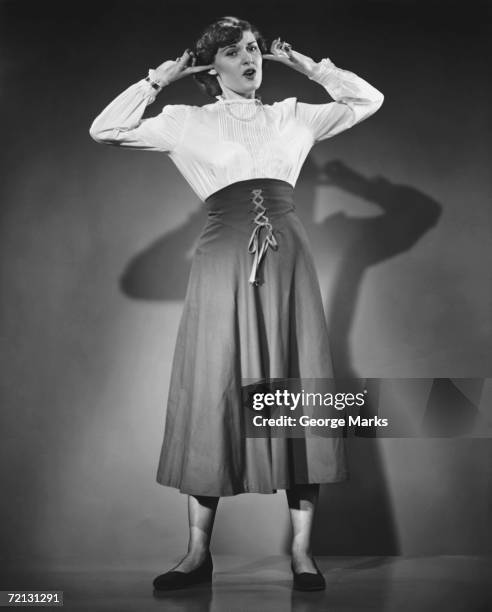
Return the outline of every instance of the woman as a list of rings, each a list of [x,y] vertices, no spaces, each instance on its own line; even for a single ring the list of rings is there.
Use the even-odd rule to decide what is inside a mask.
[[[292,193],[302,165],[313,144],[351,127],[374,113],[382,104],[384,95],[358,76],[335,66],[328,58],[317,62],[276,38],[269,51],[259,31],[248,22],[228,16],[206,27],[193,52],[187,50],[174,61],[166,61],[121,94],[94,120],[89,133],[99,143],[166,152],[208,209],[208,220],[201,234],[194,254],[175,351],[169,393],[164,437],[156,481],[188,494],[189,532],[188,552],[176,567],[153,580],[156,590],[182,588],[200,582],[211,582],[213,568],[209,545],[219,497],[249,492],[272,493],[285,488],[293,529],[292,554],[293,587],[299,590],[325,589],[325,581],[310,553],[311,526],[320,484],[348,479],[343,438],[309,437],[297,439],[245,436],[241,396],[245,380],[263,381],[278,378],[330,378],[333,374],[328,335],[317,276],[305,231],[296,214]],[[267,106],[255,95],[261,84],[263,60],[280,62],[323,86],[335,101],[309,105],[291,97]],[[143,112],[161,90],[188,74],[216,101],[203,106],[165,105],[160,115],[142,120]]]

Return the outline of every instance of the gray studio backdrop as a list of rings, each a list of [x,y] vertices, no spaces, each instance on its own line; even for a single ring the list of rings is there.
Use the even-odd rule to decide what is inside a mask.
[[[0,526],[2,556],[11,564],[77,565],[162,563],[186,551],[186,496],[154,482],[163,433],[170,368],[193,244],[204,222],[200,203],[165,154],[121,150],[96,144],[88,135],[89,124],[109,101],[163,60],[176,57],[211,18],[230,13],[225,4],[199,16],[190,3],[168,4],[165,12],[151,1],[143,13],[134,5],[108,2],[102,7],[85,3],[76,11],[58,3],[44,3],[25,14],[20,3],[4,3],[2,70],[5,146],[2,151],[2,441]],[[418,3],[347,3],[328,5],[321,14],[289,6],[279,21],[275,3],[267,14],[253,3],[248,17],[271,39],[279,35],[316,60],[325,57],[367,79],[385,94],[383,109],[364,123],[314,148],[299,179],[296,205],[311,234],[338,371],[363,377],[490,377],[491,319],[490,133],[484,23],[478,12],[438,14]],[[491,440],[487,438],[348,439],[351,481],[322,487],[314,535],[315,551],[324,554],[450,554],[490,552]],[[284,491],[274,495],[242,495],[221,500],[213,540],[214,552],[270,555],[286,552],[288,517]],[[270,65],[264,76],[263,98],[267,103],[293,95],[313,104],[329,100],[322,87],[282,66]],[[191,79],[170,85],[145,114],[158,114],[165,103],[208,103]],[[490,396],[490,380],[481,390]]]

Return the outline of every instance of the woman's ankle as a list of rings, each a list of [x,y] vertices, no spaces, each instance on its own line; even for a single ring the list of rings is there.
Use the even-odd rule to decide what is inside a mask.
[[[204,557],[208,555],[210,551],[209,546],[205,544],[204,545],[200,544],[201,545],[194,545],[190,547],[188,547],[187,555],[194,558]]]
[[[301,546],[292,546],[291,549],[291,556],[296,557],[307,557],[311,558],[312,556],[312,552],[310,548],[309,547]]]

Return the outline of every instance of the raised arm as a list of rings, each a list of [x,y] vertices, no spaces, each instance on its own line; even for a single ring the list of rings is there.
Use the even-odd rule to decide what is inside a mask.
[[[326,58],[317,63],[309,57],[293,50],[289,44],[277,39],[271,44],[271,54],[264,54],[264,58],[280,62],[302,73],[312,80],[322,85],[335,101],[322,104],[310,104],[297,102],[295,109],[296,117],[311,130],[314,140],[318,141],[331,137],[369,117],[380,108],[384,100],[383,94],[356,74],[336,67],[330,59]]]
[[[197,66],[189,65],[192,60],[192,55],[187,49],[181,57],[174,61],[166,61],[156,69],[149,70],[149,77],[133,84],[116,97],[93,121],[89,130],[90,135],[97,143],[145,150],[162,151],[171,151],[179,140],[190,107],[185,105],[166,105],[159,115],[144,119],[142,117],[147,106],[154,102],[158,93],[173,81],[189,74],[209,68],[209,66]]]
[[[384,96],[380,91],[363,79],[352,72],[338,68],[334,64],[330,59],[326,58],[316,64],[314,70],[307,76],[312,80],[322,85],[335,101],[323,104],[310,104],[297,102],[297,117],[312,129],[315,141],[319,141],[333,136],[353,126],[374,114],[383,104]]]
[[[116,97],[94,120],[89,131],[91,137],[97,142],[103,144],[146,150],[168,151],[172,150],[179,139],[181,128],[184,123],[187,106],[181,105],[165,106],[160,114],[146,119],[142,119],[145,108],[154,101],[158,92],[147,80],[143,79],[129,87]]]

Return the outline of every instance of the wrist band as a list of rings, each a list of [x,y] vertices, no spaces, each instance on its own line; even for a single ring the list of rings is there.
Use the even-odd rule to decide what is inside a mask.
[[[328,58],[324,58],[316,63],[313,72],[307,77],[312,80],[317,79],[332,73],[333,71],[337,69],[336,65]]]
[[[151,80],[150,76],[148,76],[145,79],[156,91],[160,91],[161,90],[161,86],[157,83],[155,81]]]

